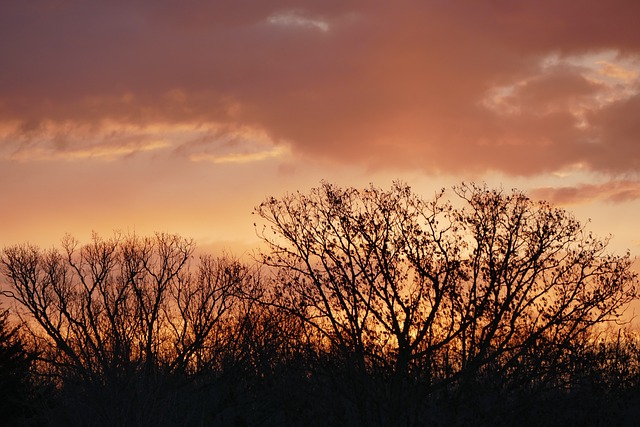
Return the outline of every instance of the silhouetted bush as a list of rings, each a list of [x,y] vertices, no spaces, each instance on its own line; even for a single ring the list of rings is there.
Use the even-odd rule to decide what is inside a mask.
[[[38,410],[36,399],[38,391],[31,370],[35,355],[27,346],[20,335],[19,329],[10,325],[8,318],[8,311],[1,311],[0,316],[0,418],[4,425],[29,425],[35,422],[35,417]]]

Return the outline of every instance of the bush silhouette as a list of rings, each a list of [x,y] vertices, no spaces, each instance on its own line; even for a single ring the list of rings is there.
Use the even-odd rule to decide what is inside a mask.
[[[23,341],[19,333],[19,329],[10,325],[8,317],[8,311],[1,311],[0,316],[0,397],[0,414],[5,425],[25,425],[34,417],[36,409],[35,398],[35,386],[32,381],[31,370],[35,355]]]

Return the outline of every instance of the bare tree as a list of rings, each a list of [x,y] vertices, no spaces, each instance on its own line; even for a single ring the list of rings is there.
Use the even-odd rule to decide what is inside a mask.
[[[462,185],[455,189],[457,195],[466,203],[466,207],[457,211],[458,222],[464,226],[466,256],[461,291],[454,300],[459,312],[461,332],[449,350],[458,364],[455,368],[471,378],[484,366],[491,365],[506,374],[515,367],[530,366],[532,376],[544,380],[546,372],[555,374],[564,352],[577,342],[596,325],[619,319],[622,309],[637,296],[637,278],[631,267],[630,255],[617,256],[606,253],[608,240],[598,239],[570,214],[545,202],[534,202],[518,191],[509,194],[473,185]]]
[[[244,333],[244,318],[253,312],[252,301],[256,299],[252,292],[259,292],[260,280],[257,272],[229,256],[215,258],[206,254],[200,260],[196,272],[182,275],[170,291],[171,303],[167,307],[166,318],[171,331],[173,360],[171,366],[190,372],[213,369],[220,362],[215,355],[222,349],[229,353]]]
[[[597,324],[617,319],[624,306],[636,296],[636,275],[632,272],[630,255],[617,256],[606,253],[607,241],[596,238],[566,211],[530,199],[520,192],[506,193],[472,185],[455,187],[455,207],[444,199],[443,191],[428,202],[412,193],[408,186],[397,183],[387,192],[372,186],[363,190],[339,188],[327,183],[307,194],[298,193],[265,200],[255,211],[266,223],[258,232],[268,248],[262,262],[279,270],[278,304],[319,332],[330,346],[364,367],[380,367],[394,373],[418,372],[431,382],[443,384],[469,381],[490,367],[506,375],[518,368],[554,370],[551,364],[571,342]]]
[[[0,266],[10,285],[8,292],[18,304],[23,319],[48,356],[47,362],[57,369],[73,373],[86,381],[116,376],[137,369],[150,370],[162,365],[170,370],[193,371],[205,366],[204,360],[215,353],[211,346],[222,337],[223,325],[236,301],[237,291],[248,277],[248,268],[229,257],[215,258],[208,256],[202,257],[194,274],[190,268],[194,242],[179,236],[159,233],[152,237],[123,236],[117,235],[107,240],[95,235],[90,243],[82,246],[70,236],[63,238],[62,251],[53,249],[45,251],[30,245],[17,245],[3,249]]]
[[[260,231],[270,250],[262,259],[266,265],[280,268],[281,305],[321,332],[330,345],[363,366],[371,364],[389,364],[392,369],[405,371],[412,360],[450,342],[459,332],[460,326],[453,322],[452,294],[458,284],[456,278],[460,269],[460,253],[455,241],[446,232],[451,226],[451,206],[424,202],[410,192],[409,188],[398,184],[387,192],[371,187],[360,192],[354,189],[341,189],[326,183],[308,195],[298,194],[286,196],[280,200],[272,198],[257,207],[257,212],[271,226]],[[438,219],[443,221],[442,229],[438,224]]]

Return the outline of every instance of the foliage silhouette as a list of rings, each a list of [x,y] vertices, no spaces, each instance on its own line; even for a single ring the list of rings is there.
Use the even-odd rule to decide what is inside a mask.
[[[0,412],[3,422],[7,425],[27,425],[37,409],[35,405],[35,386],[31,379],[31,369],[35,354],[29,350],[20,333],[19,329],[10,325],[8,317],[8,311],[1,311],[0,316],[0,397]]]

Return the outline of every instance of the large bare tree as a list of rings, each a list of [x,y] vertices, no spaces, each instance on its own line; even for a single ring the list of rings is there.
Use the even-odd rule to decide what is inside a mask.
[[[434,382],[468,381],[489,368],[507,375],[517,368],[553,370],[561,360],[562,350],[596,325],[617,319],[625,305],[636,297],[636,275],[632,272],[630,254],[619,256],[607,253],[607,240],[598,239],[568,212],[534,200],[517,191],[508,193],[474,185],[461,185],[454,189],[455,200],[446,201],[444,190],[428,201],[416,195],[404,184],[396,183],[387,191],[371,186],[361,190],[324,183],[307,194],[297,193],[266,200],[255,209],[264,222],[258,232],[268,248],[262,262],[278,270],[277,304],[320,333],[328,346],[365,368],[382,367],[391,372],[403,374],[411,370]]]

